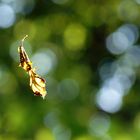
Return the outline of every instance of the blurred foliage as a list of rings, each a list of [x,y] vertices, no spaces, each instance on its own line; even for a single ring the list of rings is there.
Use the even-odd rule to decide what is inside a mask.
[[[140,88],[139,55],[139,49],[140,4],[140,0],[109,0],[107,1],[101,0],[15,0],[0,0],[0,64],[0,140],[90,140],[140,140],[140,97],[139,92]],[[26,50],[34,65],[37,69],[37,73],[43,76],[47,82],[47,88],[48,94],[46,100],[42,100],[42,98],[34,96],[29,86],[29,77],[22,69],[18,67],[19,61],[17,49],[20,41],[27,33],[29,36],[24,45]],[[103,79],[112,76],[112,72],[116,70],[119,64],[119,69],[124,68],[123,74],[128,73],[130,78],[123,80],[119,86],[123,88],[125,83],[127,87],[124,92],[125,94],[120,96],[113,90],[104,95],[99,93],[104,84]],[[117,44],[124,47],[114,50],[105,42],[109,42],[112,36],[118,37]],[[133,45],[137,45],[136,50],[126,51],[128,47]],[[130,42],[132,38],[131,33],[127,32],[130,28],[135,37],[133,43]],[[122,36],[122,31],[127,28],[126,36]],[[102,104],[104,100],[98,101],[98,99],[105,99],[109,102]],[[110,68],[115,62],[115,68],[111,69]],[[118,86],[119,81],[117,82],[112,87]],[[119,31],[120,34],[112,34],[113,32],[117,33]],[[107,64],[110,67],[103,67]],[[109,108],[105,107],[109,104]],[[130,45],[125,44],[130,43]]]

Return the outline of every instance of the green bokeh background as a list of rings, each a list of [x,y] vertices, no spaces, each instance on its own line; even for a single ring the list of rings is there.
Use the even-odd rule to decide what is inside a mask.
[[[123,99],[123,104],[117,112],[113,113],[104,112],[96,103],[96,95],[101,86],[101,80],[99,74],[99,67],[105,59],[109,59],[113,61],[117,60],[121,56],[112,54],[106,49],[106,38],[121,26],[127,23],[134,24],[140,29],[140,0],[134,0],[78,0],[35,0],[31,10],[30,0],[29,0],[27,6],[24,7],[24,12],[18,13],[16,15],[16,20],[12,26],[7,28],[0,28],[0,140],[140,140],[140,96],[139,92],[140,88],[140,76],[139,68],[135,69],[136,75],[136,80],[129,92]],[[18,67],[19,62],[17,56],[18,54],[17,49],[20,43],[20,40],[27,34],[29,35],[24,44],[30,58],[42,49],[53,52],[54,62],[53,60],[51,69],[45,68],[48,72],[41,75],[47,80],[47,88],[48,94],[45,101],[40,97],[34,96],[29,86],[29,77],[22,69]],[[103,116],[103,122],[97,121],[97,129],[95,123],[92,132],[91,119],[97,116],[96,119],[101,118],[98,116]],[[6,1],[0,1],[1,4]],[[136,43],[139,44],[139,38]],[[105,126],[107,122],[107,127]]]

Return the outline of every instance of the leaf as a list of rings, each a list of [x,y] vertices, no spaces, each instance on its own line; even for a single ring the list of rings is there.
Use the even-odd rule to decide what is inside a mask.
[[[29,58],[23,46],[23,43],[25,39],[26,37],[27,39],[27,35],[22,39],[21,44],[18,48],[19,55],[20,59],[20,63],[19,66],[23,68],[28,74],[30,78],[30,86],[32,90],[34,93],[34,95],[41,96],[44,100],[45,98],[45,97],[47,93],[46,88],[46,83],[45,85],[46,81],[44,79],[37,74],[36,75],[35,69],[32,68],[32,63]]]

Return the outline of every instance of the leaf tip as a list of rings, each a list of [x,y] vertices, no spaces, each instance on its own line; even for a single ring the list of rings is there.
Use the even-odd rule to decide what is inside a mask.
[[[28,36],[29,35],[25,35],[21,41],[23,46],[24,39],[25,40]]]

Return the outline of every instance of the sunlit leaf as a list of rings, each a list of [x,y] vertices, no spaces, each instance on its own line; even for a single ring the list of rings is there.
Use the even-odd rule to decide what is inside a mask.
[[[23,43],[25,39],[27,36],[27,35],[22,39],[21,44],[18,48],[18,50],[20,58],[20,62],[19,66],[23,68],[29,75],[30,79],[30,86],[34,93],[34,95],[41,96],[42,96],[43,100],[44,99],[47,93],[46,88],[45,82],[46,82],[43,78],[36,74],[35,69],[32,68],[32,63],[29,58],[23,46]]]

